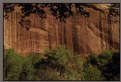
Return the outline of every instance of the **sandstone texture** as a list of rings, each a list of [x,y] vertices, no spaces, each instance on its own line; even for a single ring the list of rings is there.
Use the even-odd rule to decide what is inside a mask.
[[[36,14],[30,14],[30,16],[26,17],[23,22],[23,27],[20,22],[22,14],[20,8],[16,7],[14,11],[10,13],[9,12],[9,17],[8,19],[4,19],[4,48],[14,48],[16,52],[23,53],[35,52],[36,53],[41,53],[48,49],[52,49],[55,48],[60,45],[66,45],[67,48],[73,52],[74,52],[81,55],[87,55],[90,53],[99,53],[106,49],[115,50],[119,50],[119,27],[120,29],[119,22],[119,17],[109,17],[106,13],[102,13],[101,11],[96,10],[92,8],[85,8],[90,12],[90,16],[89,17],[85,17],[78,14],[76,14],[67,19],[66,24],[65,22],[61,22],[55,17],[46,9],[47,11],[47,18],[43,19],[42,19]],[[29,29],[29,30],[27,29],[28,27]]]

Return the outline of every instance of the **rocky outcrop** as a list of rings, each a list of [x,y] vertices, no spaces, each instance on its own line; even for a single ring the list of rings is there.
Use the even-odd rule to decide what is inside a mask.
[[[67,19],[66,22],[61,22],[55,17],[46,9],[47,11],[47,18],[43,19],[42,19],[36,14],[29,14],[31,15],[27,17],[21,22],[20,23],[22,14],[20,8],[16,7],[14,11],[10,13],[9,12],[9,17],[8,19],[4,19],[4,47],[7,48],[14,48],[16,52],[27,53],[32,52],[41,53],[45,51],[43,50],[55,48],[60,45],[66,45],[67,48],[76,53],[82,55],[88,55],[88,54],[93,52],[95,53],[99,53],[104,50],[107,49],[115,50],[119,49],[119,17],[109,17],[106,13],[102,13],[101,11],[93,9],[94,8],[85,8],[89,13],[90,11],[90,15],[89,17],[85,17],[75,13],[75,15]]]

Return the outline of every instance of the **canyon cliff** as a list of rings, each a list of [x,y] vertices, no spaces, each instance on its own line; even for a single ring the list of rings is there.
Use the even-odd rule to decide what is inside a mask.
[[[47,17],[43,19],[38,16],[40,15],[34,14],[30,14],[30,16],[25,17],[21,24],[22,13],[20,7],[15,7],[14,11],[9,13],[9,16],[6,20],[4,17],[4,48],[14,48],[16,52],[21,53],[28,53],[30,52],[41,53],[48,49],[52,49],[55,48],[60,45],[64,45],[71,51],[81,55],[87,55],[91,53],[99,53],[106,49],[115,50],[119,50],[120,46],[119,45],[119,27],[120,29],[119,22],[119,17],[108,17],[110,16],[106,13],[103,13],[103,12],[99,10],[95,10],[94,8],[88,8],[84,7],[88,13],[89,12],[90,12],[89,16],[86,17],[76,13],[72,16],[67,19],[66,22],[63,22],[58,19],[56,19],[56,17],[52,15],[48,8],[45,9],[45,10]]]

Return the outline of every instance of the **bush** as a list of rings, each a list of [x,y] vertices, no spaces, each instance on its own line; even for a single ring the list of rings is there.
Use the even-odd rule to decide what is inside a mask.
[[[16,54],[13,49],[5,50],[4,63],[4,79],[7,80],[81,80],[83,76],[82,71],[82,63],[79,56],[77,55],[75,55],[70,52],[63,46],[62,46],[55,49],[46,51],[46,52],[40,55],[36,55],[35,53],[28,54],[30,55],[26,57],[21,56],[20,54]]]
[[[20,73],[22,69],[22,65],[24,61],[24,58],[19,55],[15,53],[13,49],[7,49],[9,50],[5,50],[4,61],[4,80],[19,80],[20,75],[18,74]]]
[[[36,70],[35,65],[38,61],[39,63],[39,57],[35,54],[29,54],[29,55],[26,59],[23,64],[21,73],[20,74],[19,80],[36,80],[38,76],[36,75],[37,73],[36,72],[37,68]]]
[[[100,54],[98,58],[99,58],[100,67],[101,66],[105,65],[112,61],[113,52],[109,50],[106,50],[104,51]]]
[[[107,50],[105,51],[104,51],[99,55],[97,56],[96,54],[92,54],[89,56],[88,57],[86,60],[83,65],[84,71],[84,76],[85,80],[93,80],[91,79],[96,80],[120,80],[120,73],[119,75],[120,71],[120,56],[119,52],[114,52]],[[94,73],[97,75],[93,75],[93,71]]]
[[[50,69],[52,69],[50,70],[55,72],[49,72],[50,74],[53,73],[52,74],[57,76],[50,77],[52,78],[46,76],[46,80],[51,80],[49,79],[53,80],[57,80],[57,79],[60,80],[80,80],[82,76],[81,75],[80,73],[82,72],[81,63],[80,58],[76,56],[73,54],[69,53],[69,52],[64,46],[60,46],[62,47],[57,47],[59,48],[55,49],[48,51],[45,52],[44,55],[46,59],[42,59],[40,66],[40,71],[44,69],[46,69],[44,73],[47,74],[45,73],[46,71],[48,75],[48,67]],[[43,78],[45,79],[44,76]],[[55,77],[56,79],[54,79]]]
[[[86,65],[84,67],[84,80],[103,80],[103,78],[101,74],[101,72],[97,67],[90,64]]]
[[[98,65],[99,63],[99,57],[95,54],[94,53],[92,54],[87,57],[87,61],[85,61],[89,64],[94,65]]]
[[[20,80],[33,80],[37,79],[36,72],[36,68],[35,70],[34,66],[38,61],[39,60],[37,56],[35,54],[31,54],[27,57],[24,57],[19,54],[15,53],[13,49],[6,49],[4,53],[5,53],[4,56],[4,80],[17,80],[15,81]]]
[[[15,53],[13,49],[5,49],[4,52],[4,80],[120,80],[120,53],[118,52],[112,52],[108,50],[105,51],[100,54],[101,55],[92,54],[86,58],[85,62],[82,62],[79,55],[74,54],[65,48],[65,46],[61,46],[55,49],[49,50],[42,54],[38,54],[38,55],[34,53],[30,53],[29,56],[25,57],[20,55],[20,54]]]
[[[120,80],[120,53],[119,52],[115,52],[113,53],[108,57],[105,58],[105,60],[107,62],[102,63],[102,61],[101,61],[102,65],[100,65],[100,70],[101,70],[103,75],[105,78],[105,80]],[[104,60],[102,57],[101,60],[103,60]],[[108,55],[109,55],[109,54],[108,53]]]

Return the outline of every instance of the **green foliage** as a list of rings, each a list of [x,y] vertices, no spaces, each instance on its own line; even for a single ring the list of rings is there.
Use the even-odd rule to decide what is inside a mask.
[[[22,70],[20,74],[21,75],[19,79],[22,80],[36,80],[36,68],[35,70],[34,66],[39,60],[39,58],[35,55],[37,54],[30,54],[26,59],[23,64]]]
[[[81,80],[82,78],[82,64],[79,56],[77,55],[72,54],[64,47],[66,46],[61,46],[57,48],[52,50],[49,50],[44,53],[40,55],[40,54],[38,55],[34,53],[29,54],[29,56],[25,57],[21,56],[18,54],[14,53],[14,50],[10,49],[11,50],[5,50],[4,65],[4,70],[5,74],[4,79],[7,80]],[[16,70],[11,70],[14,68]],[[12,61],[12,66],[11,64]],[[44,56],[41,56],[42,55]]]
[[[113,52],[108,50],[106,50],[102,52],[103,53],[99,55],[100,63],[100,65],[105,65],[109,63],[110,61],[111,63]]]
[[[25,57],[20,55],[20,54],[15,53],[13,49],[5,49],[4,52],[4,80],[120,80],[120,56],[119,52],[112,52],[108,50],[105,51],[100,54],[101,55],[92,54],[86,58],[85,62],[82,62],[79,55],[75,54],[72,53],[65,48],[65,46],[61,46],[55,49],[46,51],[45,53],[41,54],[30,53],[29,56]]]
[[[94,54],[92,54],[89,56],[88,57],[86,61],[85,61],[83,65],[84,71],[84,76],[85,80],[120,80],[120,73],[119,75],[120,71],[119,73],[120,69],[120,56],[119,52],[113,52],[109,50],[106,50],[104,51],[99,55],[98,56]],[[93,75],[93,71],[94,73],[97,75]]]
[[[87,80],[103,80],[103,78],[101,74],[101,71],[95,66],[88,64],[89,65],[85,65],[84,68],[84,79]]]
[[[7,49],[9,50],[5,50],[4,61],[4,80],[18,80],[19,76],[20,76],[19,73],[20,73],[22,69],[22,65],[24,60],[24,58],[19,55],[15,53],[13,49]]]
[[[99,59],[97,55],[93,53],[94,54],[89,55],[86,62],[93,65],[98,65],[99,61]]]
[[[120,53],[119,52],[115,52],[111,54],[110,53],[110,57],[109,54],[107,54],[108,56],[109,57],[105,56],[106,57],[105,60],[101,58],[100,59],[105,61],[107,62],[103,62],[103,64],[101,60],[102,65],[100,65],[100,70],[101,70],[103,75],[105,78],[105,80],[120,80]],[[106,60],[106,58],[107,58],[107,59]]]
[[[16,54],[13,49],[7,49],[6,51],[5,49],[4,60],[4,80],[33,80],[37,78],[35,74],[36,72],[34,68],[34,64],[39,60],[37,56],[35,54],[31,54],[27,57],[24,57],[19,54]]]
[[[56,75],[56,79],[59,78],[58,80],[80,80],[81,78],[81,74],[80,74],[82,71],[81,64],[82,64],[79,57],[74,55],[75,54],[70,54],[68,50],[63,46],[59,47],[56,49],[45,52],[44,55],[46,59],[42,59],[41,64],[42,65],[44,66],[41,66],[45,68],[43,69],[48,68],[46,71],[45,69],[45,72],[48,72],[48,70],[49,68],[50,69],[54,71],[52,75]],[[46,78],[47,80],[51,80],[50,79],[50,78],[47,79],[47,76]],[[52,77],[51,79],[52,80]]]
[[[66,63],[67,63],[69,58],[68,55],[68,54],[65,48],[64,47],[60,47],[58,48],[44,53],[45,57],[49,60],[48,61],[51,65],[58,66],[58,65],[63,66],[65,67]],[[58,68],[58,67],[57,66],[57,68]]]

